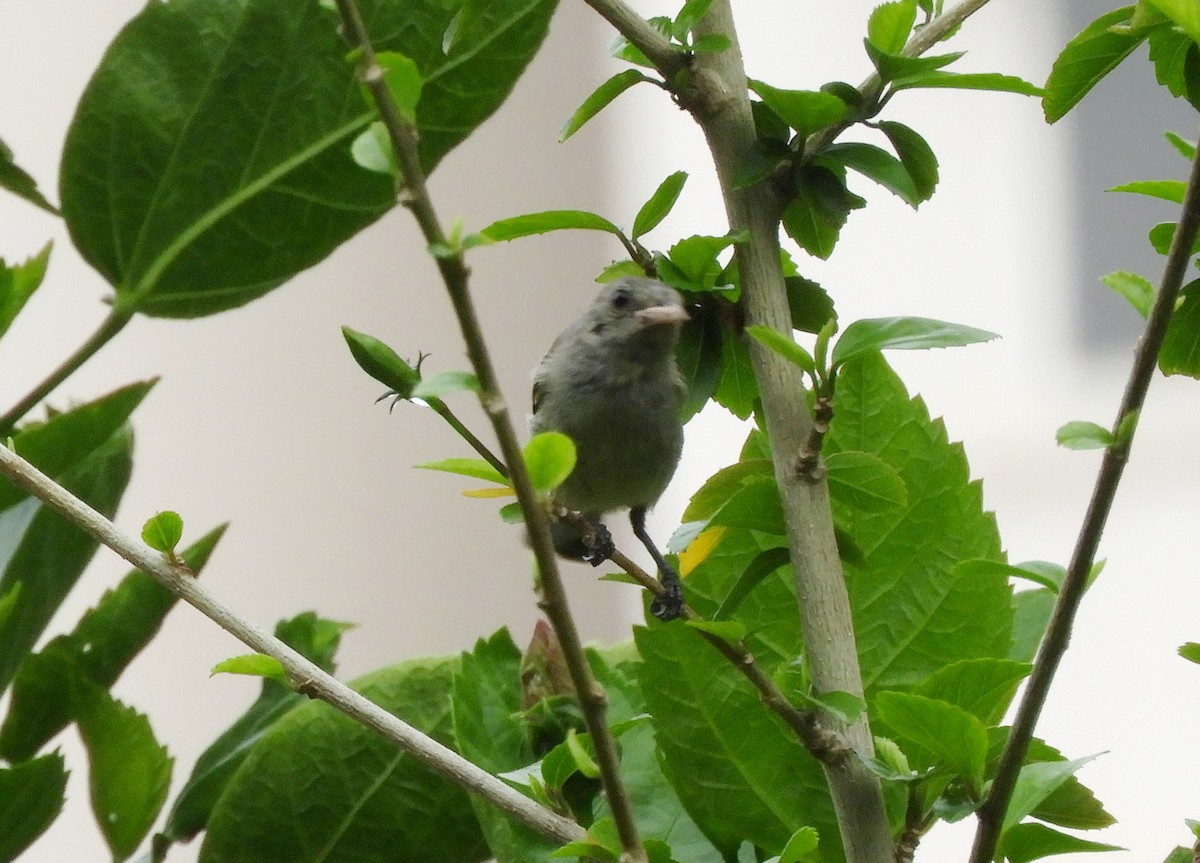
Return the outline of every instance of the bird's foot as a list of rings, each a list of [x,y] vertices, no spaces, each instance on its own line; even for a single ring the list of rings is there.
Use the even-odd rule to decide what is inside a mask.
[[[655,597],[650,606],[650,613],[655,617],[663,621],[668,622],[682,616],[685,606],[681,582],[678,575],[670,568],[660,568],[659,574],[661,586],[665,589],[662,594]]]
[[[584,551],[583,560],[596,568],[611,558],[616,549],[611,533],[606,526],[600,523],[595,523],[593,533],[583,538]]]

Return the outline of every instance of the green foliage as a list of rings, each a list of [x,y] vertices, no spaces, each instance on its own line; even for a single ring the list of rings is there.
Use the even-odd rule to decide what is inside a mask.
[[[485,859],[487,855],[466,794],[384,740],[323,703],[308,702],[297,705],[258,737],[226,784],[210,816],[200,856],[202,862],[245,861],[245,850],[253,847],[256,860],[305,860],[318,848],[324,861],[360,861],[368,852],[379,861],[420,859],[453,863]],[[415,728],[449,743],[451,732],[449,697],[457,660],[427,658],[379,670],[353,683],[354,687],[383,708],[402,716]],[[298,781],[297,765],[304,765],[304,781]]]
[[[47,244],[39,254],[18,265],[9,266],[0,258],[0,338],[7,331],[25,304],[41,284],[48,264],[52,244]]]
[[[13,861],[49,827],[61,812],[65,799],[67,773],[63,756],[56,752],[12,766],[0,768],[0,861]]]
[[[38,188],[35,180],[14,161],[13,151],[0,139],[0,187],[24,199],[46,211],[57,214],[56,208],[49,202]]]
[[[215,5],[202,0],[148,5],[114,40],[82,97],[66,141],[61,182],[64,216],[80,253],[114,286],[118,308],[157,316],[196,317],[245,304],[317,262],[393,206],[395,193],[391,179],[362,169],[351,158],[349,143],[374,120],[374,112],[358,95],[353,70],[330,13],[316,1],[248,0]],[[554,1],[483,4],[378,0],[363,12],[374,32],[388,34],[375,47],[412,58],[424,82],[416,112],[422,163],[429,170],[501,104],[543,38]],[[454,43],[443,53],[442,36],[457,17]],[[294,122],[292,105],[304,106],[304,123]],[[273,53],[263,46],[288,46]]]
[[[174,551],[182,537],[183,527],[183,519],[174,511],[161,511],[147,520],[142,529],[142,539],[150,547],[165,554],[174,559]]]
[[[573,470],[576,462],[576,451],[574,443],[567,435],[557,432],[542,432],[532,437],[523,450],[524,461],[533,487],[539,492],[550,492],[568,478]]]

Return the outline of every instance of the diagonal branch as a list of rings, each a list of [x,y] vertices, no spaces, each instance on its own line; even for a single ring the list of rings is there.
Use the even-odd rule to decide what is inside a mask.
[[[1200,153],[1193,163],[1179,221],[1169,253],[1157,297],[1135,351],[1131,370],[1113,427],[1114,441],[1106,450],[1071,559],[998,766],[989,795],[978,811],[979,825],[971,857],[972,863],[986,863],[994,858],[1008,804],[1059,663],[1068,648],[1073,624],[1095,560],[1100,540],[1128,458],[1135,426],[1156,368],[1159,353],[1200,229]]]
[[[435,254],[435,259],[461,329],[470,361],[480,385],[480,401],[491,423],[524,516],[537,566],[542,607],[558,637],[593,745],[605,793],[616,826],[625,859],[632,863],[646,863],[647,857],[636,825],[631,802],[620,775],[619,752],[606,720],[606,694],[592,675],[566,596],[552,542],[547,512],[530,482],[515,431],[495,373],[469,289],[469,272],[460,251]],[[430,248],[448,249],[447,239],[427,188],[425,174],[418,155],[416,130],[400,113],[387,86],[355,0],[336,0],[346,38],[359,55],[361,79],[370,93],[388,133],[403,182],[402,201],[413,214]]]
[[[10,449],[0,445],[0,472],[113,551],[149,575],[252,649],[279,660],[296,689],[324,701],[397,745],[445,778],[475,794],[553,842],[570,842],[583,837],[580,826],[540,805],[354,691],[280,641],[244,619],[206,590],[186,569],[120,531],[112,522],[56,483]]]

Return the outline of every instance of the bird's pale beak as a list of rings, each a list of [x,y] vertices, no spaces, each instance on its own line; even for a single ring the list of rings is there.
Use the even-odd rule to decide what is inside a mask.
[[[690,319],[687,312],[681,305],[659,305],[635,311],[633,316],[647,326],[681,323]]]

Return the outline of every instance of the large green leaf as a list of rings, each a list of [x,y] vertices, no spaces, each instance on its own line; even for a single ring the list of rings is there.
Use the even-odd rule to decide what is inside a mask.
[[[1143,41],[1144,35],[1112,30],[1113,26],[1128,21],[1133,14],[1133,6],[1127,6],[1105,13],[1091,23],[1067,44],[1056,60],[1044,89],[1043,108],[1047,122],[1055,122],[1064,116],[1101,80],[1121,63]]]
[[[107,52],[83,95],[67,138],[61,177],[62,208],[74,241],[87,260],[116,288],[118,308],[159,316],[194,317],[243,305],[317,262],[392,206],[396,196],[391,178],[362,169],[351,159],[350,142],[374,120],[374,110],[362,97],[333,13],[317,0],[178,0],[151,3],[122,30]],[[422,162],[429,170],[498,107],[541,42],[555,0],[509,0],[487,4],[468,0],[377,0],[364,6],[364,15],[377,49],[405,54],[417,64],[424,82],[417,114]],[[445,35],[455,21],[453,40]]]
[[[497,774],[521,768],[535,761],[528,726],[522,722],[521,654],[506,630],[501,630],[488,639],[477,642],[473,651],[463,655],[461,671],[454,676],[452,704],[455,736],[459,753],[484,769]],[[504,863],[546,860],[557,845],[513,821],[485,802],[472,797],[471,803],[492,855]]]
[[[8,863],[16,858],[56,819],[64,804],[67,773],[62,755],[56,752],[15,766],[0,769],[0,863]]]
[[[93,813],[115,861],[125,860],[134,853],[151,828],[167,798],[173,763],[165,748],[158,743],[146,717],[111,697],[103,688],[83,681],[76,689],[74,712],[89,759],[89,784]]]
[[[158,632],[167,613],[175,606],[177,596],[141,571],[135,570],[102,596],[98,604],[84,615],[71,633],[53,638],[39,653],[26,658],[16,672],[8,715],[0,729],[0,756],[12,761],[28,759],[71,720],[72,688],[76,674],[105,689],[112,685],[127,666]],[[210,532],[180,554],[193,573],[200,573],[225,529],[224,525]]]
[[[202,753],[172,806],[162,833],[156,837],[156,846],[162,852],[170,843],[189,840],[203,829],[225,787],[252,747],[272,725],[294,707],[305,701],[305,696],[274,679],[264,679],[260,695],[246,711]],[[313,612],[305,612],[290,619],[281,621],[275,627],[275,636],[331,674],[334,668],[333,658],[346,625],[317,617]]]
[[[759,695],[723,657],[703,644],[691,628],[654,623],[634,633],[643,660],[639,682],[651,713],[665,772],[688,813],[712,843],[731,860],[744,839],[771,854],[779,853],[796,830],[807,825],[820,831],[820,846],[830,860],[837,860],[842,846],[822,769],[791,732],[762,705]]]
[[[852,512],[838,519],[863,555],[861,560],[846,563],[864,679],[868,689],[910,687],[948,664],[964,659],[1008,656],[1012,635],[1011,590],[1004,576],[964,574],[954,569],[956,561],[973,558],[1000,559],[999,539],[993,515],[983,510],[980,485],[972,481],[961,445],[949,443],[942,422],[931,419],[921,399],[910,399],[901,382],[879,354],[866,354],[848,362],[840,373],[836,398],[837,410],[826,444],[828,452],[856,451],[874,454],[893,468],[907,485],[907,504],[891,509]]]
[[[488,854],[465,792],[429,771],[418,760],[322,702],[303,703],[274,725],[255,744],[226,787],[211,816],[200,855],[201,863],[288,863],[316,859],[329,863],[370,860],[382,863],[419,859],[431,863],[467,863],[484,859]],[[352,685],[370,699],[441,742],[450,742],[450,685],[458,659],[424,659],[391,666],[360,679]]]
[[[73,524],[33,499],[0,512],[0,598],[20,585],[16,600],[0,627],[0,691],[7,686],[20,663],[32,648],[97,549],[98,543]],[[110,518],[114,513],[132,471],[132,436],[127,427],[116,432],[84,459],[59,477],[61,484]]]

